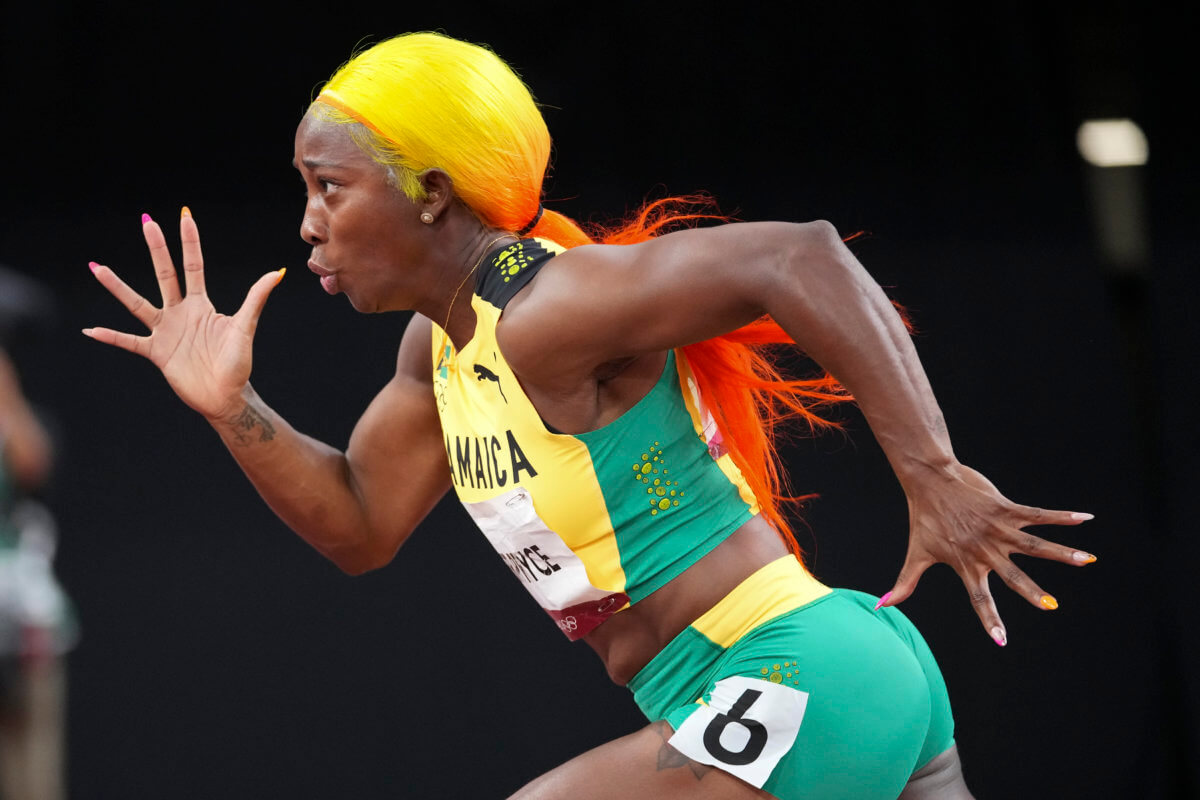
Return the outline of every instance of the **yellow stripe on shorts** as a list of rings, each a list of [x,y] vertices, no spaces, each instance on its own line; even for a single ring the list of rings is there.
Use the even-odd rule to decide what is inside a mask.
[[[751,630],[771,620],[828,594],[833,591],[810,574],[795,556],[789,554],[762,567],[741,583],[712,608],[692,623],[692,627],[722,648],[727,648]]]

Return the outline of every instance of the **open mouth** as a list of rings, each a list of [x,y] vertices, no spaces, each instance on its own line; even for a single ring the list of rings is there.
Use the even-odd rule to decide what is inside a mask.
[[[319,277],[321,285],[324,291],[331,295],[338,294],[338,279],[335,273],[320,266],[310,259],[308,265],[309,269]]]

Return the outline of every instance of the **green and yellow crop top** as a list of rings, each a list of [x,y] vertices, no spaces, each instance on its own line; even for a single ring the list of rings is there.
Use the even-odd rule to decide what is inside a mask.
[[[568,435],[548,429],[517,381],[496,344],[496,325],[506,304],[562,248],[545,240],[526,239],[488,254],[480,267],[472,302],[477,320],[473,338],[458,352],[438,325],[432,330],[434,386],[453,483],[463,505],[510,568],[570,640],[581,638],[610,616],[648,596],[699,560],[760,510],[757,502],[723,445],[683,356],[669,351],[663,374],[646,396],[616,420],[594,431]]]

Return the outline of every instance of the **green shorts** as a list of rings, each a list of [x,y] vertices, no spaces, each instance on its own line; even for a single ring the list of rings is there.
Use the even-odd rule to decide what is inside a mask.
[[[693,760],[719,767],[784,800],[838,798],[895,800],[914,771],[953,745],[953,721],[945,684],[928,646],[911,622],[897,608],[873,609],[878,599],[864,593],[823,587],[791,556],[763,567],[679,635],[629,682],[636,702],[650,720],[666,720],[675,731],[669,743]]]

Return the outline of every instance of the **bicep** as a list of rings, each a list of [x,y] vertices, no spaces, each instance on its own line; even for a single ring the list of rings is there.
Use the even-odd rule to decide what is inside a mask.
[[[804,287],[795,265],[829,260],[838,241],[836,231],[826,223],[746,223],[675,232],[638,245],[582,247],[557,257],[562,263],[544,271],[529,305],[538,322],[526,328],[530,341],[552,339],[562,348],[598,362],[682,346],[726,333],[760,318],[784,294],[799,296]]]
[[[386,532],[385,540],[393,553],[451,486],[451,481],[433,392],[430,336],[432,327],[427,319],[416,315],[406,330],[399,352],[396,374],[373,400],[354,428],[346,454],[349,481],[364,508],[368,525],[372,530]]]

